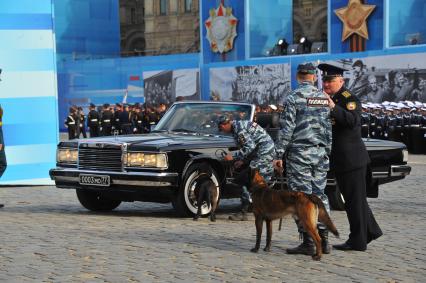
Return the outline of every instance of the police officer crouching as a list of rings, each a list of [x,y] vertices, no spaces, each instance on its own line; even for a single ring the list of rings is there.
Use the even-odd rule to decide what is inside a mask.
[[[274,142],[265,130],[255,122],[247,120],[233,120],[227,116],[221,116],[218,120],[219,131],[227,133],[232,133],[235,140],[238,145],[239,150],[232,154],[228,154],[224,158],[225,161],[237,160],[234,164],[236,168],[240,168],[246,161],[250,167],[259,169],[259,173],[265,180],[267,182],[271,180],[273,173],[272,163],[275,156],[276,155]],[[241,184],[242,192],[241,197],[242,207],[241,212],[230,216],[229,220],[247,220],[247,214],[251,199],[250,195],[247,189],[249,176],[249,170],[241,170],[240,179],[247,174],[247,178],[244,178],[245,184]]]
[[[317,67],[323,71],[323,85],[324,91],[330,96],[329,100],[330,114],[332,121],[332,140],[331,163],[331,170],[334,171],[338,186],[345,200],[345,207],[350,227],[350,232],[348,240],[344,243],[339,245],[333,245],[334,248],[340,250],[350,250],[365,251],[367,248],[367,244],[381,236],[382,232],[373,215],[366,199],[366,182],[367,164],[370,162],[368,153],[361,137],[361,104],[358,98],[347,90],[344,86],[343,73],[345,70],[339,67],[328,64],[321,64]]]

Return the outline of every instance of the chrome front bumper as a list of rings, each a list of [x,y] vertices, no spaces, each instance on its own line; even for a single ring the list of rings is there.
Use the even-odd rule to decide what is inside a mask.
[[[129,186],[138,187],[171,187],[178,186],[179,178],[179,173],[161,172],[120,172],[98,171],[82,170],[67,168],[54,168],[49,171],[50,178],[55,181],[55,182],[58,187],[80,187],[79,178],[80,174],[85,174],[106,175],[110,176],[111,182],[110,187],[125,187]]]

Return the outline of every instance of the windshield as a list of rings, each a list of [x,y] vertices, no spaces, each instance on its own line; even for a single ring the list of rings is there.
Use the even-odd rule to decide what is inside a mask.
[[[223,115],[227,115],[235,120],[250,120],[252,113],[252,105],[209,103],[182,103],[173,105],[165,115],[159,122],[153,131],[164,131],[187,132],[206,134],[224,134],[223,132],[219,132],[217,124],[218,118]]]

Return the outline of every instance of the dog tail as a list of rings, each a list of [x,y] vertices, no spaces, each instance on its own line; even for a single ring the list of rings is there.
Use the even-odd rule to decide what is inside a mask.
[[[318,206],[319,213],[318,216],[318,220],[325,225],[328,229],[330,231],[338,238],[339,238],[339,233],[337,229],[331,219],[321,199],[318,197],[314,195],[307,195],[310,200],[315,204]]]

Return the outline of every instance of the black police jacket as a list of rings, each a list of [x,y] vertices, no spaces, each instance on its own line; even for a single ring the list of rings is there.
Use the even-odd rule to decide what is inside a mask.
[[[332,140],[331,165],[331,169],[337,172],[345,172],[357,169],[367,165],[370,162],[367,150],[361,137],[361,104],[358,98],[350,93],[345,87],[342,87],[332,98],[336,106],[331,110],[332,128]]]

